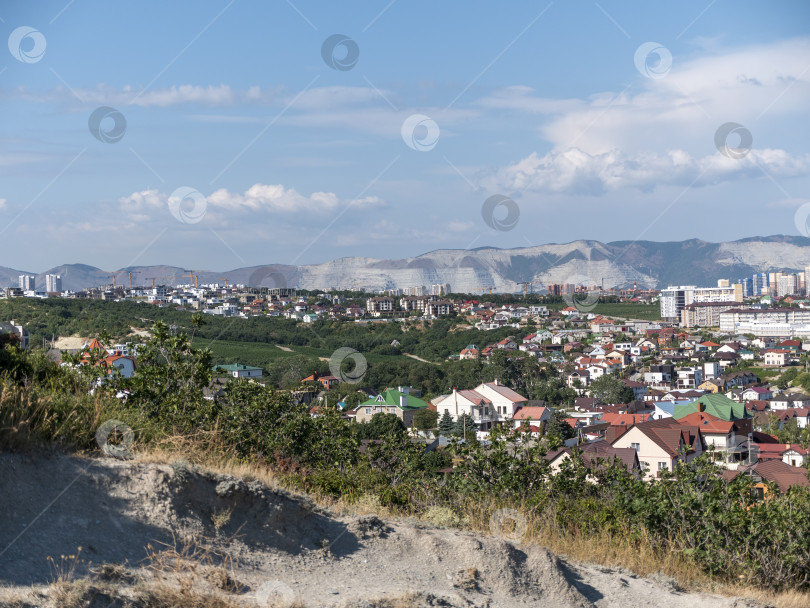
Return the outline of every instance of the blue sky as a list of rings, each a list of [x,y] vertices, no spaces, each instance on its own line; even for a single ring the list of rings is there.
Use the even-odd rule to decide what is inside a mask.
[[[37,271],[71,261],[110,269],[156,263],[215,270],[270,263],[313,263],[346,256],[399,258],[441,248],[510,247],[576,240],[729,240],[755,235],[800,233],[793,218],[808,198],[810,159],[807,112],[810,95],[810,5],[806,2],[534,2],[492,3],[395,1],[336,3],[293,1],[105,2],[84,0],[31,3],[4,1],[0,7],[0,71],[0,265]],[[351,69],[333,69],[322,56],[325,39],[342,33],[360,52]],[[715,146],[716,130],[731,121],[749,132],[754,143],[732,159]],[[483,201],[494,194],[514,199],[520,218],[506,226],[482,218]],[[94,137],[87,122],[99,107],[102,120]],[[340,45],[325,57],[343,61],[346,49]]]

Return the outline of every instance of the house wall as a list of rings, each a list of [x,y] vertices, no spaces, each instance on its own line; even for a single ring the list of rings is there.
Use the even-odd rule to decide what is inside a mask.
[[[390,413],[396,414],[404,423],[403,410],[396,406],[381,404],[375,404],[370,406],[359,406],[356,411],[356,416],[355,420],[358,422],[369,422],[374,414],[381,413],[389,414]],[[411,414],[410,420],[412,424],[412,412]]]
[[[673,458],[671,457],[653,441],[637,428],[632,428],[614,442],[612,445],[618,448],[631,448],[634,443],[639,444],[637,455],[643,471],[643,479],[648,480],[656,478],[659,470],[659,463],[671,471],[673,464]]]

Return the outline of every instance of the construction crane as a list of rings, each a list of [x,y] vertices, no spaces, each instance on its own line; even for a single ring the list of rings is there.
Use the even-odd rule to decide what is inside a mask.
[[[530,284],[531,285],[538,285],[542,286],[543,284],[542,282],[538,281],[529,281],[531,282],[526,282],[520,283],[518,284],[523,286],[523,293],[525,298],[527,294],[529,289]]]
[[[117,286],[116,282],[117,276],[117,274],[113,273],[106,275],[113,279],[113,287],[116,288]]]
[[[229,282],[227,278],[222,278],[218,279],[224,281],[225,285],[225,288],[228,288]]]
[[[129,284],[129,288],[131,291],[133,287],[132,280],[132,273],[130,272],[128,272]]]
[[[480,287],[475,290],[476,291],[482,291],[480,292],[487,291],[490,295],[492,292],[493,287]]]
[[[190,287],[192,285],[196,287],[198,286],[198,276],[192,271],[188,271],[188,274],[184,274],[181,278],[184,278],[189,277],[190,282],[189,283]]]

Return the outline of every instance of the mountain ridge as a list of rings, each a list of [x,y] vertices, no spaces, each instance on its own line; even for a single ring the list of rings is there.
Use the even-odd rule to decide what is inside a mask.
[[[271,287],[295,287],[305,289],[358,289],[375,290],[449,284],[452,292],[522,292],[526,282],[536,292],[549,283],[583,283],[613,287],[631,287],[634,282],[641,288],[658,288],[671,284],[713,285],[719,278],[737,279],[758,272],[801,270],[810,265],[810,238],[788,235],[770,235],[717,243],[696,239],[680,241],[613,241],[605,243],[590,239],[513,248],[481,247],[474,249],[436,249],[417,256],[404,258],[344,257],[316,264],[296,265],[274,264],[245,267],[222,271],[195,270],[201,283],[229,282]],[[118,285],[128,285],[130,271],[134,285],[151,285],[152,281],[171,285],[187,283],[186,269],[169,265],[135,266],[109,271],[85,264],[76,263],[57,266],[41,273],[27,272],[0,266],[0,285],[17,285],[19,274],[36,274],[38,287],[44,286],[45,274],[62,274],[63,289],[74,290],[111,284],[114,274]]]

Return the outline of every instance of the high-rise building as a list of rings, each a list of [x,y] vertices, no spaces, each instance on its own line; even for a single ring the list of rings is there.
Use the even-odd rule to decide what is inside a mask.
[[[776,292],[777,297],[781,297],[789,295],[793,295],[797,293],[797,278],[795,274],[778,273]]]
[[[47,274],[46,277],[46,293],[62,293],[62,280],[61,275],[55,274]]]
[[[19,286],[22,290],[27,291],[35,291],[36,277],[33,275],[19,275]]]
[[[765,295],[768,293],[769,283],[769,277],[767,273],[759,273],[752,276],[753,287],[752,291],[752,295],[757,296]]]

